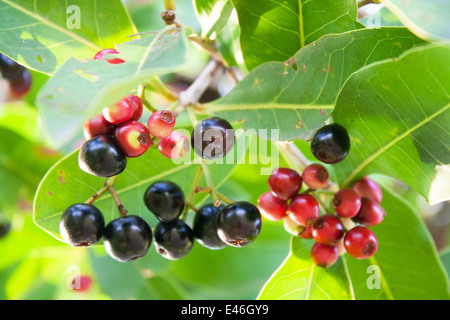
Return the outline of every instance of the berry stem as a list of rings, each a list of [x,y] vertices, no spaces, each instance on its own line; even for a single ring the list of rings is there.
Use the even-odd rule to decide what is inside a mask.
[[[209,169],[208,165],[204,162],[202,162],[202,168],[204,175],[209,191],[210,194],[212,198],[214,206],[219,207],[221,203],[222,199],[226,198],[218,192],[214,185]],[[225,199],[224,202],[226,202]]]
[[[149,102],[146,98],[145,95],[145,86],[141,85],[139,85],[138,90],[137,96],[141,99],[143,106],[145,106],[150,112],[154,113],[156,110]]]
[[[196,193],[196,191],[200,182],[200,180],[203,174],[203,167],[200,165],[194,178],[193,184],[191,189],[187,198],[185,207],[181,217],[181,220],[185,221],[186,220],[189,209],[191,209],[195,212],[197,212],[196,208],[194,206],[194,197]]]
[[[113,176],[104,182],[104,186],[98,191],[92,195],[89,199],[84,202],[84,203],[88,204],[92,204],[106,192],[109,190],[110,185],[113,185],[117,177],[118,176]]]
[[[165,5],[165,9],[168,10],[176,10],[175,3],[175,1],[173,0],[164,0]]]
[[[279,142],[280,150],[282,150],[287,154],[289,158],[293,160],[297,163],[301,170],[301,171],[307,167],[310,163],[309,161],[298,148],[293,142]]]
[[[325,213],[326,214],[332,214],[329,210],[326,205],[320,197],[320,196],[317,195],[313,193],[312,194],[315,198],[319,204],[319,205]]]
[[[170,89],[167,85],[163,83],[159,77],[155,76],[154,76],[150,82],[147,85],[166,99],[171,102],[174,102],[178,100],[178,94],[177,94]]]

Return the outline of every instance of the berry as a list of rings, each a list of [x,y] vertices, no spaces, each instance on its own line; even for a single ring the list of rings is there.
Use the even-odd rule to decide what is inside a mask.
[[[162,139],[168,137],[172,132],[174,128],[175,124],[176,117],[175,117],[174,113],[168,110],[164,110],[162,111],[158,111],[152,114],[149,118],[147,122],[147,126],[152,136]]]
[[[316,242],[313,246],[311,250],[311,257],[314,263],[318,266],[324,268],[330,267],[331,265],[335,264],[339,256],[339,252],[337,246],[332,246]]]
[[[9,233],[11,228],[11,224],[7,221],[4,221],[0,222],[0,239],[4,237]]]
[[[189,141],[187,137],[181,133],[177,131],[173,131],[169,136],[165,138],[160,140],[158,144],[158,149],[163,156],[170,159],[177,159],[182,157],[189,152]]]
[[[116,50],[111,48],[107,48],[109,49],[104,49],[100,51],[95,55],[93,59],[96,60],[106,60],[108,63],[113,64],[119,64],[125,62],[125,61],[119,58],[117,58],[105,59],[104,57],[109,54],[118,54],[120,53]]]
[[[357,226],[347,232],[344,238],[344,245],[347,252],[351,256],[357,259],[365,259],[369,258],[375,254],[378,248],[378,241],[374,233],[369,229],[367,227]]]
[[[292,220],[289,216],[286,216],[283,220],[283,225],[286,231],[295,236],[300,237],[306,239],[311,239],[312,237],[312,226],[304,226],[300,225]]]
[[[80,203],[69,206],[62,214],[59,224],[59,228],[61,236],[65,242],[72,246],[77,247],[83,246],[84,247],[92,245],[98,242],[102,237],[105,226],[104,218],[100,210],[92,205],[83,203]]]
[[[288,200],[292,198],[300,191],[302,184],[302,178],[295,170],[287,168],[278,168],[273,170],[273,171],[268,179],[268,184],[269,188],[273,194],[277,197],[282,200]]]
[[[303,193],[304,194],[299,194],[292,199],[288,206],[288,214],[291,219],[297,223],[301,225],[306,226],[313,225],[317,219],[319,215],[319,205],[317,201],[313,196],[309,194]]]
[[[99,135],[85,142],[79,151],[78,162],[81,169],[86,172],[93,175],[106,178],[109,177],[114,176],[120,173],[125,169],[127,162],[127,158],[118,145],[112,136],[103,135]]]
[[[327,169],[322,165],[318,163],[314,163],[309,165],[303,170],[302,175],[303,182],[312,189],[318,189],[323,188],[327,186],[329,182],[329,173]]]
[[[141,117],[143,113],[143,106],[142,101],[140,97],[136,95],[128,95],[127,97],[131,100],[133,107],[133,111],[131,119],[132,120],[136,121],[140,120]]]
[[[227,246],[219,237],[217,233],[217,218],[219,211],[225,207],[222,203],[219,207],[214,206],[214,204],[208,204],[203,206],[196,212],[193,224],[193,229],[194,235],[199,243],[203,246],[212,250],[221,249]]]
[[[228,121],[222,118],[216,117],[209,117],[199,122],[193,129],[191,140],[191,144],[196,154],[206,159],[217,159],[224,156],[233,148],[235,141],[234,129]]]
[[[312,235],[316,242],[323,244],[331,245],[335,245],[343,238],[344,234],[344,227],[339,218],[330,214],[326,214],[319,217],[314,224],[312,230]]]
[[[357,215],[353,219],[353,221],[359,224],[367,227],[371,227],[379,224],[383,221],[386,214],[383,208],[375,201],[368,198],[363,197],[361,200],[361,207]]]
[[[194,244],[194,232],[186,223],[179,219],[176,219],[167,223],[161,222],[155,227],[154,236],[156,249],[159,254],[169,260],[176,260],[182,258],[190,252]]]
[[[87,120],[86,120],[84,124],[83,129],[84,136],[87,140],[91,139],[96,136],[101,135],[112,135],[114,132],[115,126],[108,122],[103,116],[103,114],[99,114]]]
[[[149,132],[146,126],[141,123],[137,121],[132,120],[125,123],[121,124],[115,129],[114,133],[114,137],[117,143],[123,152],[127,157],[136,157],[140,156],[146,152],[150,146],[151,142],[151,137]]]
[[[148,187],[144,195],[144,202],[147,208],[162,222],[166,223],[176,219],[179,217],[183,210],[185,205],[185,197],[181,188],[176,184],[170,181],[163,180],[154,183]]]
[[[354,184],[353,188],[361,197],[365,197],[373,200],[379,203],[381,203],[382,199],[382,191],[380,187],[375,181],[371,180],[368,178],[362,178]]]
[[[361,199],[359,195],[352,189],[341,189],[334,194],[332,203],[334,209],[337,214],[343,217],[347,218],[351,218],[355,217],[358,213],[361,207]]]
[[[0,71],[1,73],[3,78],[9,80],[17,79],[22,76],[22,73],[25,67],[21,65],[7,56],[3,54],[0,53]]]
[[[152,239],[152,230],[145,220],[138,216],[134,215],[127,215],[111,221],[106,227],[104,233],[104,246],[107,253],[114,259],[120,262],[129,262],[141,258],[146,255],[151,245]]]
[[[219,212],[217,220],[219,238],[229,245],[235,247],[243,247],[252,243],[260,233],[262,220],[261,215],[257,207],[250,203],[245,201],[238,201],[240,202],[235,202],[228,205]]]
[[[78,277],[73,279],[72,282],[72,289],[78,292],[88,292],[90,289],[92,285],[92,280],[90,276],[84,275],[82,275]]]
[[[258,200],[258,207],[262,215],[266,218],[273,221],[278,221],[286,217],[287,213],[287,202],[280,199],[273,195],[271,191],[261,194]]]
[[[325,163],[330,164],[334,164],[339,162],[343,160],[347,155],[349,151],[350,147],[350,139],[346,129],[343,127],[335,123],[333,123],[323,127],[317,131],[312,139],[311,144],[311,150],[314,156],[319,160]]]
[[[22,71],[21,75],[17,78],[9,80],[9,89],[11,96],[17,99],[19,99],[26,95],[30,90],[32,83],[31,73],[25,68]]]
[[[102,113],[105,119],[112,124],[118,124],[130,121],[133,116],[134,110],[134,105],[132,101],[127,97],[110,106],[103,109]]]

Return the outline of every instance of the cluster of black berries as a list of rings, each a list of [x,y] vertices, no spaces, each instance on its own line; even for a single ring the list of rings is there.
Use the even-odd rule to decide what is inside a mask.
[[[21,98],[28,93],[31,87],[32,83],[32,79],[29,70],[22,65],[19,64],[7,56],[0,53],[0,72],[3,78],[9,81],[9,89],[11,96],[17,99]]]

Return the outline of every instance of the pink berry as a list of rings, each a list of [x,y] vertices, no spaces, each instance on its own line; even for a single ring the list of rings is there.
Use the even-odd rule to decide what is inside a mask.
[[[339,252],[337,246],[332,246],[323,244],[316,242],[313,246],[311,250],[311,257],[314,263],[318,266],[324,268],[330,267],[331,265],[335,264],[339,257]]]
[[[313,189],[318,189],[323,188],[327,186],[329,182],[329,174],[327,169],[322,165],[318,163],[314,163],[309,165],[303,170],[302,175],[303,182],[309,187]]]
[[[175,117],[174,113],[168,110],[162,110],[164,111],[159,111],[152,114],[148,119],[147,126],[152,136],[162,139],[167,137],[171,134],[173,130],[175,125],[175,121],[176,117]]]
[[[269,191],[261,194],[258,200],[258,207],[262,215],[269,220],[274,221],[278,221],[286,217],[287,213],[287,202],[280,199],[275,196]]]
[[[357,215],[353,219],[353,221],[359,224],[367,227],[371,227],[380,224],[384,219],[386,214],[384,209],[380,206],[378,202],[375,201],[368,198],[363,197],[361,200],[361,207]]]
[[[318,242],[322,244],[333,245],[337,244],[344,236],[344,227],[342,223],[338,217],[330,214],[326,214],[319,217],[314,224],[312,230],[312,235],[314,239]]]
[[[379,203],[381,203],[382,199],[382,190],[378,184],[374,181],[366,177],[361,179],[354,184],[353,188],[360,196],[361,197],[365,197],[373,200]]]
[[[84,124],[83,129],[84,137],[88,140],[89,140],[96,136],[101,135],[112,135],[114,132],[115,126],[108,122],[103,116],[103,114],[99,114],[87,120],[86,120]]]
[[[112,124],[117,124],[124,123],[131,120],[134,110],[133,102],[127,97],[122,99],[113,105],[109,107],[103,109],[102,113],[105,119]]]
[[[142,101],[140,97],[136,95],[128,95],[127,97],[130,99],[133,104],[133,112],[131,120],[139,121],[143,113],[143,106]]]
[[[270,189],[273,194],[282,200],[287,200],[293,198],[300,191],[302,184],[302,178],[295,170],[287,168],[278,168],[273,171],[268,180],[268,184]]]
[[[369,229],[367,227],[357,226],[347,232],[344,238],[344,245],[347,252],[351,256],[357,259],[365,259],[369,258],[375,254],[378,248],[378,241],[374,233]]]
[[[301,225],[306,226],[313,225],[317,219],[319,215],[319,205],[316,199],[310,194],[302,193],[294,197],[290,202],[288,206],[288,214],[291,219],[297,223]]]
[[[92,280],[90,276],[84,275],[82,275],[77,278],[74,278],[72,281],[72,285],[73,290],[80,292],[88,292],[91,288],[92,284]]]
[[[337,214],[343,217],[347,218],[351,218],[355,217],[358,213],[361,207],[361,199],[357,192],[352,189],[346,188],[347,189],[342,189],[338,191],[334,194],[332,203],[334,209]]]
[[[180,158],[186,154],[189,150],[189,145],[190,147],[189,141],[186,136],[177,131],[173,131],[169,136],[160,140],[158,144],[158,148],[161,154],[167,158],[171,159],[175,159]]]
[[[105,59],[104,57],[109,54],[119,54],[119,52],[117,50],[110,48],[106,49],[104,49],[100,51],[95,55],[93,59],[96,60],[106,60],[108,63],[113,64],[119,64],[125,62],[125,61],[119,58]]]
[[[115,139],[120,148],[127,157],[137,157],[143,154],[147,151],[150,146],[151,142],[151,137],[149,132],[146,126],[141,123],[137,121],[130,121],[120,125],[115,129],[114,136]]]

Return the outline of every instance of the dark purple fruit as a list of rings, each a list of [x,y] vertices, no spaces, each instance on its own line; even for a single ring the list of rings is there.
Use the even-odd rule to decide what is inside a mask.
[[[21,77],[22,73],[25,68],[25,67],[19,64],[15,61],[5,55],[0,53],[0,70],[3,78],[9,80],[17,79]]]
[[[163,180],[154,183],[148,187],[144,195],[144,202],[148,209],[162,222],[169,222],[178,218],[184,209],[185,201],[185,197],[181,188],[174,182]]]
[[[217,218],[219,211],[225,207],[223,204],[218,207],[214,206],[214,204],[207,204],[200,208],[195,215],[193,224],[193,228],[194,234],[200,244],[205,247],[212,250],[221,249],[227,246],[219,237],[217,233]]]
[[[0,239],[4,237],[9,233],[11,228],[11,224],[7,221],[4,221],[0,222]]]
[[[92,245],[98,242],[102,237],[105,226],[104,218],[100,210],[92,205],[83,203],[80,203],[69,206],[63,213],[60,220],[59,227],[61,236],[65,242],[74,247],[84,247]]]
[[[350,139],[347,130],[343,127],[335,123],[324,126],[315,133],[315,134],[311,142],[311,150],[314,156],[319,160],[325,163],[330,164],[334,164],[339,162],[343,160],[347,155],[350,149]]]
[[[129,262],[144,257],[147,253],[151,245],[152,239],[152,230],[145,220],[138,216],[134,215],[130,215],[121,217],[110,222],[105,228],[103,241],[106,252],[114,259],[120,262]]]
[[[156,250],[163,257],[170,260],[176,260],[182,258],[190,252],[194,243],[194,232],[184,221],[177,219],[167,223],[161,222],[155,227],[154,234],[154,239]]]

